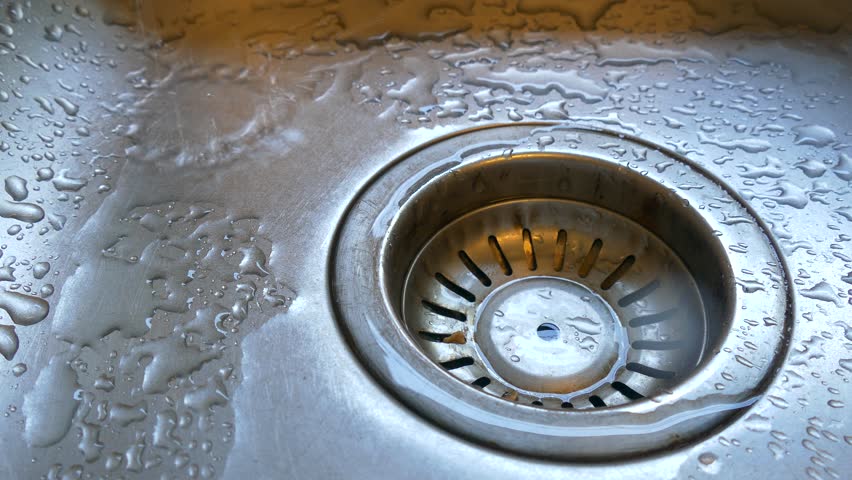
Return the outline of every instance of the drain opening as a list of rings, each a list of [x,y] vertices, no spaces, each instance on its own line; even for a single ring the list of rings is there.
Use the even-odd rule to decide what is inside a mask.
[[[589,146],[622,143],[634,149],[647,149],[647,157],[679,164],[681,168],[637,173],[617,162],[606,149],[582,155],[557,140],[545,153],[521,143],[508,156],[499,130],[482,129],[429,146],[388,169],[360,194],[339,233],[332,287],[336,311],[369,368],[408,405],[451,430],[522,453],[569,458],[611,458],[610,444],[584,432],[605,425],[632,425],[636,420],[666,427],[615,429],[620,449],[632,453],[668,447],[676,439],[687,439],[710,431],[753,398],[785,348],[789,301],[782,261],[748,209],[723,186],[672,153],[619,135],[579,130]],[[725,398],[736,402],[681,427],[691,407],[680,398],[715,398],[714,382],[724,382],[723,374],[749,380],[726,384]],[[745,295],[735,288],[736,274],[747,271],[765,274],[770,286],[759,295]],[[482,144],[483,138],[500,139],[494,151],[478,147],[476,155],[448,162],[447,152]],[[726,250],[720,238],[749,240],[749,254]],[[757,315],[785,319],[756,331],[746,320]],[[743,335],[761,337],[748,352],[738,348]],[[412,171],[425,175],[400,199],[400,184],[412,185]],[[731,224],[724,219],[733,214],[752,221]],[[749,362],[741,362],[726,353],[736,350]]]
[[[536,331],[539,338],[545,341],[555,341],[559,339],[560,334],[560,330],[558,326],[552,323],[546,322],[539,325]]]

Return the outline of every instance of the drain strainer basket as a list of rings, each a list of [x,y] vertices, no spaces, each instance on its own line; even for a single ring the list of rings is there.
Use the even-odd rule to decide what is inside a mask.
[[[786,347],[790,299],[786,287],[786,271],[760,221],[738,197],[686,159],[640,140],[597,130],[536,125],[483,128],[445,138],[405,155],[371,181],[352,204],[337,234],[330,273],[334,306],[353,348],[380,381],[409,407],[457,434],[518,453],[571,460],[603,460],[661,449],[692,440],[734,419],[760,396]]]

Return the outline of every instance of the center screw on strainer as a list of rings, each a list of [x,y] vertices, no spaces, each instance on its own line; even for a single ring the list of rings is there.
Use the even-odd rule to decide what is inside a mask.
[[[331,277],[334,306],[351,343],[373,374],[411,408],[460,435],[523,454],[576,460],[605,459],[665,448],[697,438],[733,419],[757,399],[785,351],[790,317],[786,270],[762,224],[745,203],[706,172],[673,152],[620,134],[539,124],[480,129],[444,138],[400,159],[370,182],[354,201],[337,235]],[[758,295],[736,285],[762,283]],[[633,160],[611,156],[614,143]],[[725,244],[748,244],[748,250],[726,248]],[[643,167],[665,162],[671,166],[663,170]]]

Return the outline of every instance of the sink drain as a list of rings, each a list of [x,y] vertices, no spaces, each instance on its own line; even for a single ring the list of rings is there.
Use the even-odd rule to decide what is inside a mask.
[[[679,258],[661,240],[639,224],[608,210],[577,202],[548,198],[509,201],[481,208],[459,218],[432,237],[413,262],[403,293],[403,320],[409,332],[416,335],[424,352],[460,379],[501,397],[529,404],[547,403],[563,408],[580,408],[618,405],[653,395],[689,373],[703,359],[707,339],[719,337],[721,324],[708,325],[697,284]],[[721,270],[716,277],[703,279],[697,283],[707,284],[721,280]],[[717,296],[707,301],[718,305],[725,300]],[[516,168],[537,168],[531,162]]]
[[[525,454],[570,459],[603,459],[666,447],[710,431],[756,400],[785,347],[789,303],[783,266],[759,222],[735,196],[685,160],[639,140],[597,131],[535,125],[482,129],[449,137],[403,157],[372,181],[355,200],[337,236],[331,283],[337,312],[356,352],[390,390],[416,411],[462,435]],[[736,286],[759,270],[774,280],[753,294]],[[642,169],[645,163],[667,168]],[[727,249],[725,243],[747,247]],[[631,155],[633,162],[616,158]]]

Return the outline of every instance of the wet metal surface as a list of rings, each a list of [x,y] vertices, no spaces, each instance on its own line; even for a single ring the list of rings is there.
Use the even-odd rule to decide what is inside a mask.
[[[152,2],[0,2],[0,253],[0,475],[4,478],[282,478],[385,478],[704,477],[848,478],[852,443],[849,409],[852,368],[852,160],[851,156],[852,7],[841,1],[661,1],[435,0],[414,2],[254,1]],[[329,291],[334,233],[361,188],[400,156],[440,137],[482,125],[538,121],[615,131],[616,140],[597,143],[563,132],[538,137],[532,148],[593,150],[627,169],[677,177],[683,167],[655,155],[656,144],[698,164],[751,206],[784,256],[791,293],[789,347],[759,396],[734,406],[745,412],[724,428],[668,453],[600,463],[550,461],[511,454],[462,438],[409,408],[372,376],[342,331]],[[706,387],[724,396],[765,366],[748,359],[767,345],[754,342],[755,332],[778,328],[786,319],[756,314],[729,336],[733,346],[716,354],[735,361],[745,378],[726,371]],[[733,271],[738,296],[761,299],[783,285],[776,264]],[[722,197],[691,205],[733,227],[751,222]],[[738,237],[719,237],[731,255],[747,256],[758,246]],[[640,138],[649,148],[626,148],[616,134]],[[701,186],[685,180],[676,189],[701,197]]]

